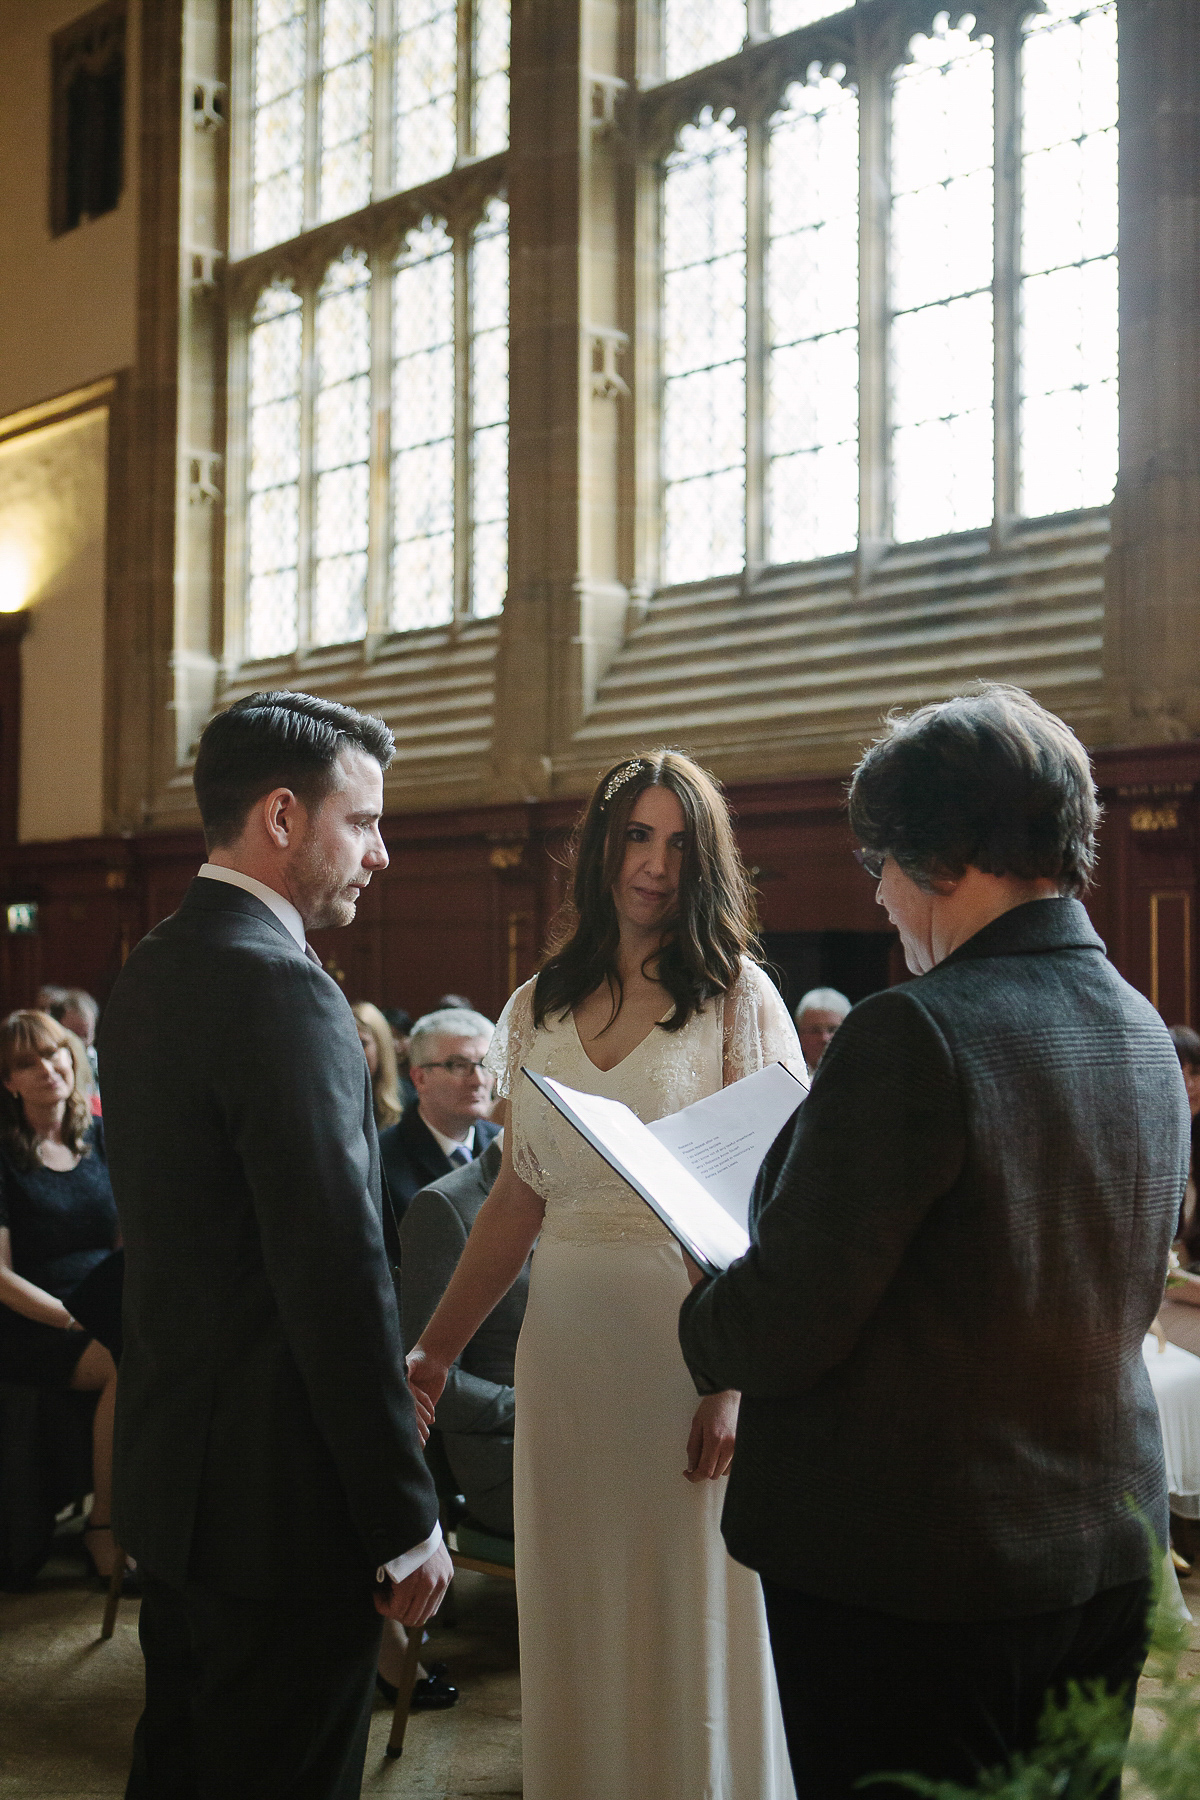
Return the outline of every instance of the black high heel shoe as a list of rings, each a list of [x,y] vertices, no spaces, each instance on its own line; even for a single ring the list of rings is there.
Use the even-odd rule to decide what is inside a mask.
[[[443,1710],[455,1705],[459,1697],[458,1689],[445,1680],[448,1665],[440,1662],[427,1665],[428,1675],[415,1681],[409,1710]],[[394,1706],[398,1695],[398,1689],[377,1671],[375,1681],[377,1690],[389,1705]]]

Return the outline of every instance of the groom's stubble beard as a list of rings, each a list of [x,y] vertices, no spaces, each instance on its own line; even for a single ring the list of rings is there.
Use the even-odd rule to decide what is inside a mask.
[[[356,900],[344,892],[349,881],[356,880],[365,887],[371,876],[360,867],[346,873],[339,868],[319,840],[315,819],[297,851],[291,870],[291,885],[296,904],[308,931],[348,926],[356,917]]]

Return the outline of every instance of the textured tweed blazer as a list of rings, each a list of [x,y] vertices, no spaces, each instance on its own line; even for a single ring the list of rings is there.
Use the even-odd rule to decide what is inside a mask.
[[[1070,899],[1034,901],[1002,915],[925,976],[868,998],[852,1011],[823,1058],[805,1103],[767,1156],[752,1203],[752,1250],[721,1278],[695,1288],[680,1317],[683,1352],[700,1385],[744,1392],[722,1529],[732,1555],[775,1580],[813,1595],[915,1618],[958,1620],[1019,1617],[1074,1604],[1147,1572],[1147,1540],[1130,1501],[1165,1535],[1166,1509],[1160,1433],[1141,1342],[1158,1308],[1188,1165],[1189,1114],[1177,1058],[1159,1015],[1110,965],[1082,905]]]

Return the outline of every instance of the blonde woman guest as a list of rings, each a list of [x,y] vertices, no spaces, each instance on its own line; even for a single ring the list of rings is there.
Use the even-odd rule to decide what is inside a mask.
[[[117,1373],[112,1354],[74,1319],[64,1299],[116,1248],[119,1226],[105,1158],[102,1127],[88,1105],[88,1071],[78,1039],[47,1014],[31,1010],[14,1012],[0,1024],[0,1379],[42,1387],[65,1387],[98,1395],[93,1424],[93,1506],[84,1540],[99,1574],[110,1575],[116,1554],[111,1528],[112,1439]]]
[[[451,1364],[517,1275],[538,1237],[515,1371],[515,1532],[521,1647],[525,1800],[782,1800],[792,1792],[760,1591],[752,1574],[728,1558],[718,1530],[740,1399],[735,1392],[698,1396],[683,1364],[675,1324],[689,1282],[678,1246],[649,1210],[522,1077],[522,1067],[627,1104],[647,1122],[669,1114],[778,1059],[805,1070],[794,1028],[779,994],[753,959],[750,893],[722,796],[706,773],[680,753],[657,751],[614,766],[598,783],[579,830],[571,912],[542,972],[509,999],[486,1060],[511,1108],[500,1174],[476,1220],[447,1292],[409,1359],[410,1380],[436,1402]]]
[[[403,1109],[399,1086],[399,1075],[392,1031],[381,1011],[370,1002],[359,1002],[351,1008],[371,1076],[376,1127],[379,1132],[399,1122]]]

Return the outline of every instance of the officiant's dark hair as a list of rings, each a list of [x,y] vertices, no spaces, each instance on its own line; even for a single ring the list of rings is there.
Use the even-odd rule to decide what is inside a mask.
[[[1096,834],[1101,812],[1087,752],[1067,725],[1017,686],[981,683],[975,692],[888,719],[884,735],[866,752],[853,776],[849,797],[850,824],[861,845],[878,856],[889,855],[912,880],[929,891],[942,879],[961,877],[969,865],[989,874],[1055,880],[1062,894],[1082,894],[1090,883],[1096,859]]]
[[[622,989],[616,958],[620,930],[612,893],[626,854],[628,823],[640,796],[653,785],[666,788],[678,798],[686,821],[676,912],[660,950],[647,961],[675,1004],[662,1029],[678,1032],[706,1001],[727,990],[737,978],[744,957],[753,956],[755,933],[750,885],[735,839],[726,802],[716,782],[694,760],[673,749],[658,749],[614,765],[600,779],[572,839],[573,880],[571,897],[556,919],[547,960],[537,978],[534,996],[534,1022],[540,1026],[548,1016],[565,1013],[607,981],[613,1000],[612,1024],[621,1003]]]
[[[253,803],[278,787],[288,787],[309,808],[320,804],[334,788],[336,759],[346,747],[359,748],[386,768],[394,755],[394,737],[383,721],[336,702],[297,692],[258,692],[242,698],[210,720],[200,737],[193,780],[208,850],[238,841]]]

